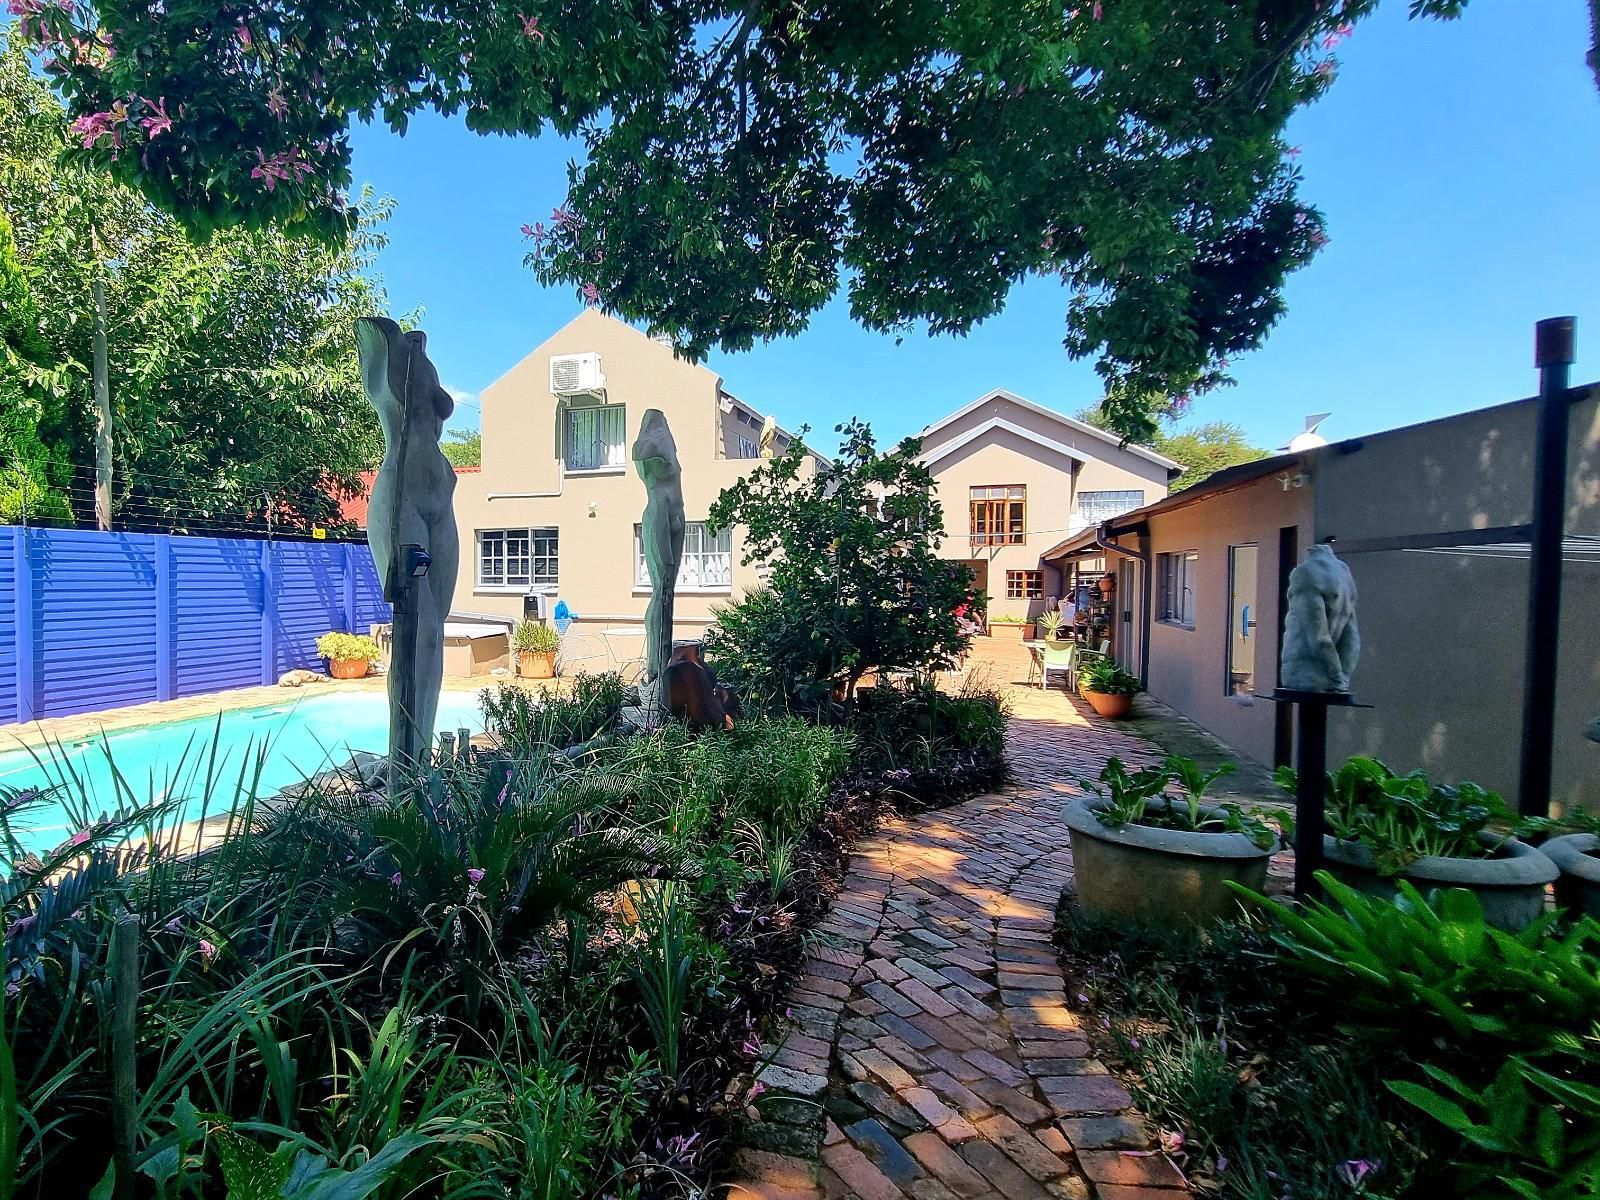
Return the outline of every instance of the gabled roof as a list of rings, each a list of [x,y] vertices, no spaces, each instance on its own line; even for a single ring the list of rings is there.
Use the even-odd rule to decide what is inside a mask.
[[[1088,461],[1089,456],[1064,444],[1038,434],[1033,431],[1003,418],[992,418],[964,434],[924,451],[922,457],[924,464],[931,465],[995,429],[1001,429],[1079,462]]]
[[[931,463],[971,440],[971,436],[941,444],[935,443],[933,434],[995,400],[1004,400],[1058,423],[1079,433],[1086,434],[1155,463],[1173,472],[1181,472],[1183,465],[1146,447],[1124,442],[1116,436],[1089,424],[1036,404],[1008,390],[996,388],[990,391],[937,422],[926,427],[921,434],[925,445],[932,444],[934,448],[925,452],[924,460]],[[1086,455],[998,418],[984,427],[984,431],[998,423],[1027,438],[1082,461]]]

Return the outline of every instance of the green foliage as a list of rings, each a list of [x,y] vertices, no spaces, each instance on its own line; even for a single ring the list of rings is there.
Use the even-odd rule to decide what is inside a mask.
[[[1278,828],[1267,825],[1256,812],[1247,812],[1235,803],[1207,804],[1205,794],[1212,784],[1237,769],[1234,763],[1224,763],[1207,774],[1191,759],[1169,755],[1159,767],[1145,767],[1131,774],[1119,757],[1113,756],[1103,767],[1096,783],[1079,778],[1078,785],[1096,798],[1092,808],[1099,822],[1111,829],[1130,824],[1189,832],[1240,832],[1262,848],[1273,848],[1292,839],[1292,815],[1280,809],[1267,812]],[[1177,784],[1180,795],[1167,794],[1170,784]]]
[[[488,730],[518,758],[535,753],[540,748],[562,748],[586,742],[602,733],[615,728],[628,693],[619,676],[613,673],[595,675],[581,673],[568,678],[566,690],[537,693],[512,684],[485,690],[478,695]]]
[[[482,436],[479,430],[451,429],[446,431],[446,437],[440,442],[440,449],[453,467],[474,467],[481,466]]]
[[[688,907],[680,901],[679,885],[669,880],[641,891],[640,923],[645,938],[633,974],[642,996],[644,1013],[655,1042],[662,1069],[669,1078],[676,1079],[680,1071],[683,1031],[692,997],[690,985],[696,961],[696,937],[692,929]]]
[[[1320,215],[1301,200],[1284,130],[1293,113],[1328,90],[1336,70],[1330,50],[1375,0],[1344,0],[1321,7],[1256,0],[1009,6],[966,0],[929,9],[903,2],[865,22],[853,9],[721,8],[675,1],[399,10],[368,0],[321,21],[314,6],[280,0],[241,12],[224,0],[183,3],[67,10],[42,4],[23,22],[73,109],[83,159],[134,186],[199,231],[271,222],[322,238],[339,238],[354,222],[339,197],[350,182],[349,121],[380,118],[399,133],[420,109],[462,114],[475,132],[581,134],[586,148],[550,225],[529,225],[530,262],[544,283],[568,283],[698,355],[800,331],[848,277],[851,314],[869,329],[963,333],[1002,308],[1012,288],[1030,277],[1058,278],[1071,287],[1065,344],[1072,355],[1096,355],[1114,426],[1138,435],[1171,399],[1225,382],[1226,358],[1257,346],[1283,310],[1282,283],[1325,242]],[[1463,0],[1417,0],[1412,13],[1454,17]]]
[[[381,652],[375,640],[371,636],[334,631],[319,636],[316,641],[316,649],[319,656],[332,661],[338,661],[375,663],[381,660]]]
[[[527,619],[518,623],[513,630],[511,637],[511,648],[517,652],[552,652],[560,649],[561,636],[555,628],[543,622],[531,619]]]
[[[861,691],[849,725],[856,738],[855,764],[868,770],[934,766],[948,751],[975,751],[997,759],[1003,754],[1007,714],[999,695],[975,689],[952,695],[928,684],[904,688],[881,686]]]
[[[891,451],[879,452],[868,426],[856,420],[838,428],[845,438],[835,462],[817,464],[797,438],[781,458],[770,459],[723,491],[711,507],[708,523],[721,529],[740,525],[745,531],[744,562],[763,565],[771,597],[756,601],[757,609],[723,609],[706,645],[707,661],[724,677],[752,681],[759,692],[814,701],[841,683],[849,700],[861,675],[871,669],[926,672],[949,665],[966,646],[953,613],[970,594],[970,571],[936,554],[944,533],[942,508],[935,497],[931,472],[919,461],[920,442],[907,438]],[[750,635],[773,632],[780,615],[787,631],[769,644]]]
[[[1086,691],[1115,695],[1133,695],[1142,690],[1138,678],[1109,658],[1099,657],[1086,662],[1078,669],[1079,686]]]
[[[37,415],[37,444],[19,450],[24,459],[50,461],[27,498],[32,520],[70,520],[55,495],[70,487],[78,519],[85,519],[85,481],[72,473],[93,462],[93,429],[89,387],[93,325],[92,283],[100,278],[106,295],[114,448],[113,514],[121,525],[146,523],[198,532],[268,524],[284,529],[338,524],[336,492],[353,493],[359,471],[375,464],[382,448],[376,417],[362,390],[351,328],[355,317],[388,308],[382,289],[370,272],[391,205],[364,197],[350,209],[351,236],[337,249],[270,232],[229,231],[199,245],[134,190],[62,159],[77,140],[48,84],[31,72],[15,24],[0,34],[0,214],[9,215],[30,295],[28,396],[18,409],[0,391],[0,459],[20,452],[5,433],[15,412]],[[0,264],[0,327],[28,308],[13,308],[15,274]],[[0,462],[0,490],[15,488],[10,463]]]
[[[1454,785],[1433,784],[1421,769],[1400,777],[1376,759],[1356,755],[1328,774],[1324,800],[1326,824],[1332,837],[1369,847],[1380,875],[1397,876],[1420,857],[1432,856],[1474,858],[1491,856],[1521,825],[1497,794],[1469,781]],[[1295,770],[1280,766],[1274,778],[1291,795],[1298,784]]]

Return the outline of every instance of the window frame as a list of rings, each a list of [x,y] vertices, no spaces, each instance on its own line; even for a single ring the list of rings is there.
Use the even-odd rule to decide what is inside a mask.
[[[1027,484],[992,484],[969,486],[969,543],[973,546],[1025,545],[1027,536]]]
[[[564,474],[581,476],[625,473],[627,469],[627,423],[626,404],[606,404],[566,405],[562,428],[562,446],[561,461]],[[618,462],[608,461],[593,467],[576,467],[572,465],[572,452],[574,441],[573,423],[581,413],[618,413],[618,439],[616,446]],[[602,441],[600,445],[603,452],[609,449],[609,443]]]
[[[560,526],[502,527],[474,530],[474,592],[525,594],[531,591],[557,591],[560,585]],[[485,578],[486,542],[498,538],[500,548],[497,556],[500,566],[496,579]],[[553,564],[555,570],[538,573],[535,568],[540,563]],[[512,562],[520,562],[524,568],[521,574],[513,578]],[[520,550],[513,554],[513,545],[521,542]]]
[[[714,539],[707,538],[707,521],[692,521],[685,524],[685,542],[675,594],[726,595],[732,592],[733,557],[731,528],[721,530]],[[650,594],[653,590],[643,552],[641,524],[635,523],[633,527],[635,565],[634,594]],[[705,562],[719,558],[724,558],[726,582],[705,583]],[[691,555],[700,562],[698,582],[684,578],[691,565]],[[692,545],[692,538],[698,539],[698,545]]]
[[[1032,600],[1044,598],[1043,569],[1006,569],[1005,576],[1005,598],[1009,600]]]
[[[1197,580],[1199,551],[1193,548],[1161,553],[1156,556],[1157,576],[1157,623],[1171,627],[1192,631],[1197,627],[1197,608],[1194,584]],[[1178,603],[1175,609],[1172,602],[1175,585],[1178,595]]]
[[[1097,524],[1141,507],[1145,504],[1144,491],[1138,488],[1106,489],[1090,489],[1077,492],[1075,498],[1075,512],[1080,520],[1088,524]],[[1121,502],[1112,502],[1099,513],[1092,514],[1084,510],[1084,498],[1102,496],[1137,497],[1131,503],[1127,503],[1125,507],[1117,507]]]
[[[1255,663],[1248,664],[1250,683],[1248,692],[1236,686],[1234,679],[1235,624],[1242,614],[1236,610],[1238,570],[1238,553],[1243,550],[1249,550],[1256,561],[1256,577],[1252,582],[1252,610],[1259,610],[1259,580],[1260,542],[1229,544],[1227,548],[1226,612],[1227,618],[1224,652],[1224,695],[1230,698],[1255,695],[1255,678],[1257,673]],[[1259,631],[1259,620],[1254,620],[1253,625]],[[1252,637],[1252,649],[1256,648]]]

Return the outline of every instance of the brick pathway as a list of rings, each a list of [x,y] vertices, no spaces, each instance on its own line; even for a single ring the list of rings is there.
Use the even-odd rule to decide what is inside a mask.
[[[1122,1152],[1149,1149],[1149,1130],[1131,1110],[1129,1095],[1091,1054],[1063,985],[1051,939],[1054,908],[1073,867],[1060,811],[1074,775],[1094,776],[1112,754],[1136,766],[1160,760],[1159,750],[1095,716],[1076,698],[1010,686],[1013,719],[1007,745],[1015,780],[1005,792],[890,824],[861,847],[791,998],[792,1028],[758,1077],[772,1092],[751,1132],[760,1148],[742,1151],[733,1197],[778,1200],[1040,1200],[1177,1200],[1184,1182],[1163,1156]],[[1014,676],[1009,655],[999,661],[1001,684]]]

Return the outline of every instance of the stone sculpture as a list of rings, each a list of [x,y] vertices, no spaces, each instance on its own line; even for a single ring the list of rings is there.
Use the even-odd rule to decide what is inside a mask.
[[[732,690],[718,681],[715,671],[702,662],[699,642],[686,642],[676,646],[663,676],[660,694],[662,707],[669,714],[686,722],[692,730],[731,729],[735,718],[742,716],[742,705]]]
[[[1299,692],[1347,693],[1360,650],[1356,613],[1357,590],[1351,571],[1326,545],[1316,545],[1290,574],[1280,674],[1281,687]]]
[[[420,331],[404,332],[388,317],[358,319],[356,332],[364,389],[380,418],[386,449],[370,495],[368,532],[375,563],[384,580],[384,597],[396,606],[395,635],[387,681],[390,710],[390,759],[414,760],[431,741],[443,671],[443,626],[449,613],[457,577],[459,547],[452,506],[455,474],[438,443],[454,404],[426,353],[426,335]],[[408,547],[418,547],[429,559],[425,574],[417,575]]]
[[[769,415],[764,420],[759,434],[758,449],[759,455],[762,459],[769,460],[774,458],[777,429],[775,418]]]
[[[662,677],[671,658],[675,587],[683,550],[685,526],[681,471],[673,437],[662,411],[650,408],[643,415],[640,431],[632,449],[632,458],[646,489],[647,499],[641,522],[641,545],[653,591],[645,616],[645,673],[639,690],[643,721],[634,721],[649,729],[658,723],[661,710]]]

